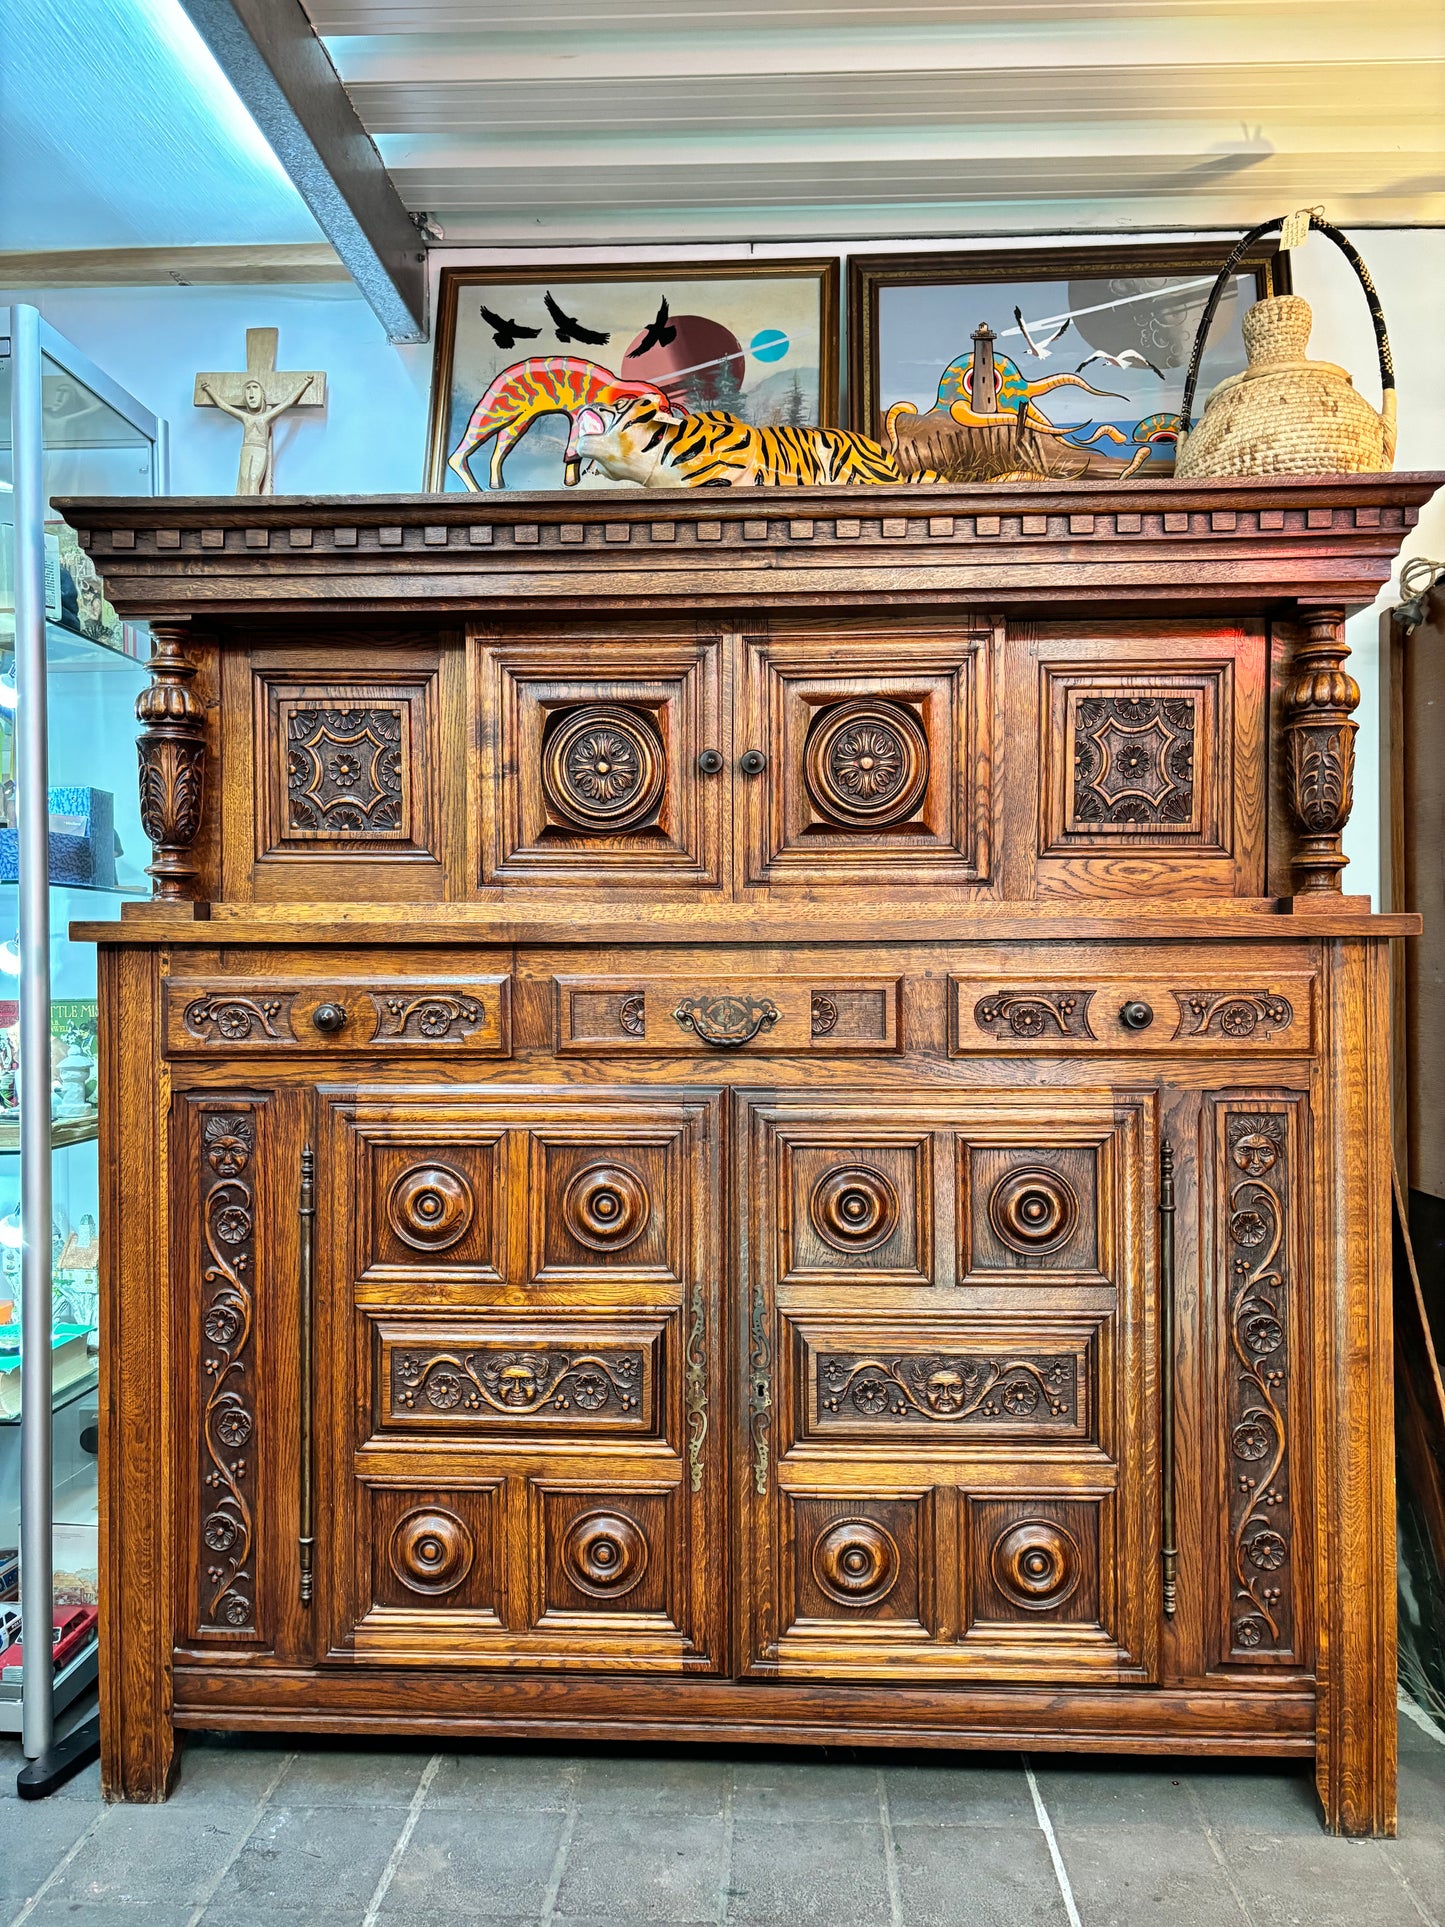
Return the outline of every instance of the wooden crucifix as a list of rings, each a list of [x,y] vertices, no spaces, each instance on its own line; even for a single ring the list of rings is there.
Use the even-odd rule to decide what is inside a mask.
[[[236,494],[241,495],[273,493],[274,453],[272,439],[273,424],[282,412],[298,406],[324,406],[326,372],[276,371],[278,332],[277,328],[251,328],[246,331],[246,371],[196,374],[193,400],[196,407],[216,406],[242,423],[243,434]]]

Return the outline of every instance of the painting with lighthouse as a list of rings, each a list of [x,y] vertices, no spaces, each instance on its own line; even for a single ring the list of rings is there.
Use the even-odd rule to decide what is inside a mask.
[[[612,407],[629,394],[656,391],[680,415],[721,409],[758,427],[832,425],[837,417],[838,266],[836,261],[759,261],[569,269],[444,271],[441,282],[426,486],[440,492],[626,487],[573,456],[575,420],[585,407]]]

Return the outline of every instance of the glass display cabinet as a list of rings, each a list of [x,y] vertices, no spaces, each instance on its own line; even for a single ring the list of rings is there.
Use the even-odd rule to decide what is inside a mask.
[[[144,684],[148,641],[136,626],[117,621],[99,577],[49,503],[70,494],[151,495],[164,488],[164,426],[54,331],[31,306],[0,307],[0,1732],[20,1733],[31,1765],[21,1776],[21,1792],[43,1792],[68,1764],[54,1744],[55,1720],[95,1681],[98,1585],[97,1394],[99,1244],[95,947],[69,942],[70,921],[118,916],[123,898],[148,894],[133,749],[135,697]]]

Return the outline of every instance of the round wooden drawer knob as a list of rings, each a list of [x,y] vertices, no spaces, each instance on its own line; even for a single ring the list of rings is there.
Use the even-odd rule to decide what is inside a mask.
[[[320,1004],[313,1014],[312,1020],[316,1029],[324,1034],[331,1035],[341,1031],[347,1020],[346,1007],[334,1002]]]
[[[1142,1031],[1150,1026],[1155,1018],[1152,1008],[1147,1002],[1137,1000],[1125,1004],[1120,1011],[1120,1021],[1127,1028],[1134,1031]]]

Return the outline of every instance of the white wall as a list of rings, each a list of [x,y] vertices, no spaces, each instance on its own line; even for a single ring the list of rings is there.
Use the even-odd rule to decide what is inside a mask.
[[[301,287],[176,287],[0,293],[0,301],[32,299],[49,321],[171,425],[171,492],[178,494],[225,494],[234,490],[240,434],[228,417],[191,405],[194,373],[243,366],[246,326],[278,326],[282,368],[325,368],[330,396],[325,411],[299,411],[287,418],[276,436],[279,491],[296,494],[406,492],[420,489],[424,471],[431,350],[389,345],[369,310],[349,284]],[[1364,230],[1353,237],[1379,289],[1394,350],[1401,413],[1396,469],[1445,468],[1445,357],[1439,348],[1445,300],[1445,230]],[[1353,670],[1362,687],[1356,806],[1346,837],[1348,890],[1381,899],[1383,875],[1383,722],[1388,706],[1381,686],[1380,614],[1366,610],[1349,624]],[[1312,353],[1350,368],[1363,394],[1379,399],[1373,336],[1363,295],[1347,262],[1316,235],[1294,258],[1296,286],[1316,308]],[[1425,509],[1403,552],[1445,559],[1444,494]],[[433,273],[446,263],[531,264],[557,257],[535,250],[434,251]],[[697,258],[700,250],[612,248],[560,250],[571,264],[645,258]],[[709,250],[717,258],[762,258],[838,251],[766,244]],[[858,243],[854,251],[957,247],[967,242]],[[1393,580],[1378,607],[1394,601]]]

